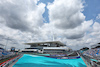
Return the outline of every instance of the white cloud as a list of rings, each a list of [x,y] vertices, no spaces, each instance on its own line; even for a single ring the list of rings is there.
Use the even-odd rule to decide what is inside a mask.
[[[2,0],[0,2],[0,18],[3,18],[1,19],[0,20],[1,22],[5,24],[9,27],[15,29],[17,29],[23,31],[33,31],[33,29],[36,25],[37,27],[43,25],[43,18],[42,14],[44,13],[45,9],[45,4],[41,3],[40,2],[37,6],[37,0],[32,1],[34,0],[17,0],[19,1],[15,0],[4,0],[6,1]]]
[[[82,12],[83,10],[83,6],[84,8],[82,1],[80,0],[66,0],[68,1],[64,0],[56,0],[52,3],[48,4],[47,9],[48,7],[49,12],[49,16],[50,22],[54,23],[54,24],[57,28],[64,29],[69,29],[74,28],[80,25],[81,25],[81,24],[85,19],[85,17]]]
[[[90,47],[92,45],[99,42],[100,38],[100,24],[97,22],[96,21],[92,27],[93,21],[94,20],[90,20],[86,21],[85,18],[85,17],[82,12],[83,10],[83,2],[80,0],[56,0],[52,3],[49,3],[47,6],[47,7],[49,11],[49,16],[50,22],[48,23],[43,23],[43,16],[42,16],[45,11],[45,4],[41,3],[40,2],[37,6],[37,0],[33,1],[35,0],[22,1],[24,0],[15,1],[17,0],[5,0],[1,1],[0,2],[1,7],[5,8],[4,9],[0,8],[0,42],[3,44],[5,44],[7,40],[8,36],[9,37],[8,46],[6,47],[10,48],[12,46],[22,49],[22,48],[29,47],[29,46],[22,45],[24,44],[22,43],[28,42],[45,41],[52,41],[54,35],[55,40],[58,40],[64,43],[68,46],[74,49],[79,49],[86,46]],[[6,6],[8,7],[6,8],[5,6]],[[29,31],[32,30],[31,32]],[[5,5],[3,4],[7,4]],[[7,9],[8,8],[10,9]],[[21,22],[18,22],[19,21]]]
[[[41,27],[39,31],[42,32],[40,34],[42,35],[40,35],[36,38],[40,38],[36,40],[39,41],[49,41],[53,40],[53,34],[55,36],[55,40],[56,40],[60,41],[64,43],[68,46],[70,46],[68,47],[75,46],[72,48],[75,49],[79,49],[85,46],[89,46],[88,47],[90,46],[86,44],[89,43],[90,43],[88,39],[90,39],[90,36],[89,38],[90,35],[87,35],[87,32],[91,32],[92,28],[91,26],[93,23],[93,21],[91,20],[87,21],[84,21],[81,25],[76,27],[77,28],[71,29],[67,29],[66,30],[64,29],[55,28],[57,27],[53,26],[53,23],[46,23]],[[74,48],[75,47],[78,46],[80,47]],[[39,40],[40,39],[42,40]]]
[[[9,40],[8,44],[8,48],[10,48],[10,47],[15,45],[17,48],[19,44],[20,45],[22,46],[19,46],[19,48],[23,48],[23,46],[21,44],[25,42],[30,42],[32,38],[32,36],[36,34],[38,35],[39,31],[38,33],[38,28],[42,26],[44,24],[43,22],[43,18],[42,14],[44,13],[45,9],[45,4],[41,3],[40,2],[37,6],[37,1],[39,0],[17,0],[19,1],[15,0],[0,0],[0,35],[3,36],[2,38],[0,36],[1,41],[0,42],[5,45],[6,43],[6,41],[8,37],[12,39],[14,41]],[[17,44],[12,44],[15,43]],[[2,39],[3,38],[3,41]]]
[[[100,14],[98,14],[98,16],[96,18],[97,20],[100,19]]]

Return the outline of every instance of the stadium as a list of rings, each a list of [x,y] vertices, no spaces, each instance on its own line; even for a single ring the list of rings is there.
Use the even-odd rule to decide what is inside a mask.
[[[80,63],[81,61],[81,66],[85,66],[86,65],[88,67],[99,67],[100,65],[99,66],[100,62],[99,63],[100,55],[100,48],[97,46],[100,46],[100,44],[99,43],[94,46],[93,44],[91,47],[91,49],[86,49],[88,48],[81,49],[77,51],[75,51],[68,47],[64,44],[59,41],[50,41],[46,42],[41,42],[27,43],[23,43],[26,45],[30,45],[30,48],[26,48],[23,50],[19,50],[21,51],[16,52],[14,47],[12,47],[10,51],[8,51],[2,47],[4,47],[5,46],[1,44],[0,51],[0,66],[3,67],[15,67],[19,64],[17,63],[20,62],[20,60],[24,58],[24,60],[26,60],[27,62],[27,59],[23,57],[28,57],[30,58],[31,56],[35,57],[30,59],[34,59],[35,58],[36,60],[35,56],[37,57],[41,57],[42,61],[43,59],[43,57],[44,57],[50,61],[54,59],[54,60],[57,59],[66,59],[66,61],[70,61],[72,59],[76,61],[78,64],[79,62],[78,63],[79,58],[81,60]],[[75,65],[77,64],[72,64],[72,66]],[[24,67],[25,65],[26,64],[22,65]],[[21,61],[23,63],[25,62],[23,60],[23,62]],[[43,67],[45,66],[47,65],[43,65]],[[38,60],[40,59],[38,58],[37,58]],[[55,62],[57,62],[56,60]],[[44,62],[40,62],[42,63]],[[58,65],[59,67],[59,64]]]
[[[0,67],[100,67],[100,0],[0,0]]]

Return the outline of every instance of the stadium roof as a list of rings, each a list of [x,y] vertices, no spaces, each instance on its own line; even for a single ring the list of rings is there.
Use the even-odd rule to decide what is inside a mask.
[[[29,43],[25,43],[23,44],[30,45],[35,45],[38,44],[36,45],[41,44],[51,43],[55,43],[65,46],[63,45],[67,46],[66,45],[59,41],[49,41],[47,42],[39,42]]]
[[[96,48],[94,47],[100,46],[100,43],[98,43],[93,45],[92,44],[91,48]]]

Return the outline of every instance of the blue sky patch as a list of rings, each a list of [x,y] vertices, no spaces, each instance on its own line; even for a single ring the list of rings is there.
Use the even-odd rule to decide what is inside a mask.
[[[37,3],[41,3],[41,2],[45,4],[46,4],[45,11],[43,15],[44,19],[44,23],[49,23],[49,17],[47,16],[49,16],[47,7],[48,3],[51,3],[55,0],[41,0]]]

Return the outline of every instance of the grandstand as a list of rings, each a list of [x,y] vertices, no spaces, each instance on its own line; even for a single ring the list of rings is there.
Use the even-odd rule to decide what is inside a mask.
[[[93,58],[99,58],[100,60],[100,48],[95,48],[97,49],[91,49],[84,52],[82,53],[85,55],[87,55]]]
[[[0,45],[0,67],[7,67],[16,60],[20,58],[22,55],[17,53],[8,51],[3,48],[5,46],[1,44]]]
[[[4,49],[0,47],[0,60],[2,60],[12,56],[16,54],[15,53],[7,51]]]
[[[28,52],[41,53],[48,53],[46,54],[53,53],[65,53],[71,51],[72,49],[66,46],[66,45],[59,41],[50,41],[46,42],[41,42],[29,43],[25,43],[25,45],[30,45],[30,48],[24,48],[26,49],[21,51],[23,52]]]
[[[100,46],[99,48],[100,44],[100,43],[93,45],[90,47],[92,48],[86,51],[80,52],[81,57],[83,58],[87,65],[88,63],[89,67],[100,67]]]

